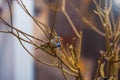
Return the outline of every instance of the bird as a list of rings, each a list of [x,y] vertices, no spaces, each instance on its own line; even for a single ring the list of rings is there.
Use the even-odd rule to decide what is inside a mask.
[[[57,36],[53,38],[50,40],[50,43],[51,47],[56,48],[62,47],[61,46],[63,39],[59,36]]]

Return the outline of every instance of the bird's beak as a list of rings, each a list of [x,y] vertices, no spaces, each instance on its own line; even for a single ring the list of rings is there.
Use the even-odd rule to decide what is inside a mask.
[[[60,38],[60,41],[63,41],[63,38]]]

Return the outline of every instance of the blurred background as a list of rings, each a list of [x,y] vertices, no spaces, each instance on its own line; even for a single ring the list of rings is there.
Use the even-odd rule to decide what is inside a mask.
[[[41,64],[33,60],[33,58],[29,55],[27,53],[21,46],[16,38],[9,34],[6,34],[0,33],[0,80],[64,80],[63,76],[59,70],[58,69],[49,67]],[[93,0],[71,0],[71,1],[80,11],[79,13],[81,17],[76,13],[75,12],[72,8],[69,3],[67,3],[66,8],[66,9],[74,23],[78,31],[82,30],[83,32],[82,54],[81,61],[81,66],[83,66],[83,72],[86,77],[86,80],[92,80],[92,78],[95,73],[96,67],[97,69],[97,64],[96,64],[99,57],[99,52],[102,48],[103,51],[105,48],[105,44],[104,37],[98,34],[94,31],[86,24],[84,22],[82,19],[83,15],[85,17],[93,23],[96,27],[102,31],[103,31],[97,16],[94,15],[93,10],[94,8],[95,10],[95,6],[92,1]],[[38,29],[37,25],[33,23],[31,19],[24,12],[18,5],[16,1],[12,0],[9,0],[12,6],[13,12],[13,22],[15,26],[21,30],[40,38],[44,39],[44,36],[40,29]],[[49,7],[45,4],[43,0],[22,0],[25,5],[32,15],[40,21],[49,26],[51,26],[53,21],[53,14]],[[76,36],[66,18],[62,12],[57,12],[56,20],[55,29],[60,36],[64,39],[64,44],[71,43],[73,37],[77,37]],[[7,22],[10,22],[9,8],[7,3],[6,0],[0,0],[0,16],[4,18]],[[39,53],[45,53],[39,50],[34,50],[34,49],[31,45],[27,45],[27,48],[38,57],[46,57],[43,59],[48,59],[48,55],[39,55]],[[117,1],[113,4],[117,6],[113,6],[115,14],[116,13],[118,13],[120,9],[118,5],[120,4],[120,3],[116,2],[120,0],[116,0]],[[0,30],[9,30],[9,28],[5,26],[0,23]],[[55,5],[56,0],[46,0],[51,4]],[[40,45],[42,43],[36,42]]]

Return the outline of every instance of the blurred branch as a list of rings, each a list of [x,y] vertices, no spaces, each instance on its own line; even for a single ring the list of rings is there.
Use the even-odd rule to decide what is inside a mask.
[[[62,0],[62,7],[61,5],[62,11],[66,17],[70,24],[73,30],[79,39],[80,38],[82,37],[80,36],[79,33],[76,28],[74,24],[70,18],[68,14],[65,9],[66,1],[67,0]]]
[[[17,1],[21,8],[25,11],[28,16],[32,18],[35,23],[35,25],[36,23],[38,27],[43,31],[47,38],[49,38],[48,35],[50,32],[50,28],[44,24],[33,17],[27,9],[25,5],[23,4],[22,0],[17,0]],[[45,31],[42,27],[47,28],[45,29],[49,31]],[[42,26],[41,27],[41,25],[42,25]],[[48,34],[47,35],[47,33],[48,33]]]
[[[44,0],[43,0],[54,13],[53,23],[51,27],[47,26],[38,20],[33,17],[27,9],[22,0],[16,0],[19,5],[30,18],[32,18],[32,19],[39,28],[44,33],[47,38],[47,40],[46,41],[38,38],[33,35],[27,33],[18,29],[13,26],[11,5],[8,0],[7,0],[10,14],[10,17],[11,23],[9,23],[6,21],[1,16],[0,19],[0,23],[4,24],[5,25],[11,29],[11,30],[6,31],[4,30],[0,30],[0,32],[4,33],[8,33],[11,34],[16,37],[19,41],[21,45],[27,52],[30,55],[37,61],[43,64],[53,67],[55,67],[61,70],[63,75],[66,80],[70,80],[69,79],[68,75],[73,77],[77,80],[85,80],[84,77],[84,76],[81,71],[80,61],[82,45],[82,32],[77,30],[70,16],[66,10],[66,0],[62,0],[62,6],[61,4],[62,13],[64,14],[68,21],[70,25],[77,37],[78,38],[73,38],[72,44],[68,45],[67,48],[65,48],[62,42],[58,37],[59,37],[55,31],[55,27],[57,11],[61,10],[59,8],[58,10],[59,2],[58,0],[56,6],[53,7],[48,1]],[[96,27],[89,21],[86,18],[82,17],[82,20],[87,24],[95,31],[99,34],[105,37],[106,45],[106,50],[102,52],[101,51],[101,56],[99,60],[98,61],[98,65],[95,76],[94,80],[98,80],[100,73],[100,77],[104,79],[106,77],[111,80],[111,76],[112,78],[112,80],[118,80],[118,72],[120,68],[120,59],[119,55],[120,49],[119,50],[120,32],[120,24],[119,17],[115,22],[115,18],[113,13],[111,13],[112,7],[112,0],[104,0],[105,4],[103,7],[102,2],[102,0],[96,1],[97,0],[93,0],[94,3],[96,7],[96,10],[94,10],[94,13],[97,14],[101,22],[103,29],[104,27],[104,32],[101,31]],[[39,59],[32,54],[28,48],[27,50],[27,48],[23,42],[24,42],[33,46],[38,49],[40,49],[48,54],[52,59],[49,58],[52,63],[47,62],[43,60]],[[74,10],[78,13],[79,17],[81,17],[80,12],[80,10],[69,0],[67,0],[67,1]],[[41,45],[40,45],[34,42],[34,39],[45,44]],[[57,43],[56,39],[58,38],[58,40],[59,44],[60,42],[59,47],[55,45]],[[104,64],[105,60],[108,63]],[[54,58],[58,60],[56,61],[54,61]],[[113,79],[113,76],[115,76],[115,79]],[[106,69],[104,70],[105,67],[103,66],[106,66]],[[53,40],[53,44],[52,42]]]
[[[105,33],[102,32],[97,28],[89,21],[85,18],[82,18],[84,22],[90,26],[91,28],[92,29],[96,32],[102,36],[105,36]]]
[[[100,35],[103,36],[105,36],[105,34],[96,27],[89,21],[84,17],[81,16],[80,11],[70,0],[67,0],[67,1],[70,5],[75,11],[79,16],[80,19],[81,17],[83,21],[91,27],[91,29],[92,29]]]
[[[13,25],[13,19],[11,6],[9,0],[7,0],[8,5],[9,7],[10,17],[11,21],[10,19],[11,22],[11,25]],[[11,31],[14,31],[12,29],[11,27]]]
[[[104,61],[104,58],[107,62],[106,67],[107,65],[106,71],[103,71],[107,73],[105,77],[106,77],[111,80],[111,78],[111,77],[115,75],[115,76],[112,80],[118,80],[118,74],[120,67],[117,65],[120,65],[119,61],[118,57],[119,59],[119,53],[118,46],[120,39],[120,33],[118,29],[120,29],[120,28],[119,24],[117,23],[114,21],[114,17],[112,11],[111,12],[112,8],[112,0],[105,0],[104,2],[105,4],[103,10],[101,4],[98,4],[102,2],[100,2],[96,3],[98,2],[95,0],[94,1],[94,2],[96,6],[97,10],[93,12],[95,12],[98,15],[103,26],[105,32],[106,48],[106,52],[103,53],[100,58],[98,62],[98,67],[96,71],[95,79],[99,78],[98,77],[99,72],[100,68],[101,64],[102,66],[102,61]],[[114,60],[118,61],[118,63],[115,63]],[[119,21],[119,17],[117,20]],[[116,26],[117,24],[118,24],[118,26]],[[115,28],[117,29],[114,29]]]

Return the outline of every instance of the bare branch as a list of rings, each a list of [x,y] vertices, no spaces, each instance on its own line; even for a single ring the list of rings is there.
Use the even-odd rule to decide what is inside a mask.
[[[102,32],[98,29],[91,23],[85,18],[82,18],[84,22],[90,26],[93,30],[102,36],[105,36],[105,33]]]
[[[57,67],[57,65],[50,64],[40,60],[33,55],[24,45],[19,37],[18,38],[17,38],[22,46],[29,54],[30,55],[37,61],[48,66],[55,67]],[[19,32],[18,35],[19,36]]]
[[[18,0],[17,1],[20,6],[26,13],[29,16],[32,18],[36,25],[37,24],[37,26],[43,31],[47,38],[49,39],[48,35],[50,31],[49,27],[42,23],[33,17],[27,9],[23,2],[22,2],[22,0],[19,0],[19,1]],[[48,31],[47,32],[42,28],[42,26],[45,27]],[[19,1],[21,1],[19,2]],[[42,24],[40,25],[40,24]],[[41,25],[43,25],[41,26]],[[48,34],[47,33],[48,32]]]
[[[19,31],[19,32],[28,36],[38,41],[45,43],[48,43],[46,41],[36,38],[36,37],[22,31],[16,28],[8,23],[2,18],[0,17],[1,22],[5,25],[13,29],[14,30]]]
[[[80,38],[82,37],[80,36],[79,33],[76,28],[74,24],[70,18],[68,14],[65,9],[66,1],[67,0],[62,0],[62,8],[61,6],[62,10],[62,11],[66,17],[70,24],[73,30],[79,39]]]

